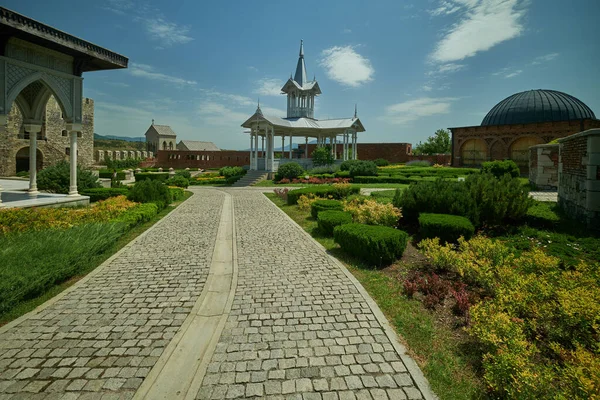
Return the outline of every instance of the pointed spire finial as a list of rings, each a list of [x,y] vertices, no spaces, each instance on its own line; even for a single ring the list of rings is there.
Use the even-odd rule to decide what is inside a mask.
[[[357,117],[357,105],[355,102],[355,107],[354,116],[355,120]]]
[[[301,40],[301,44],[300,49],[299,56],[302,57],[304,56],[303,45],[303,40]]]
[[[262,111],[260,107],[260,98],[258,98],[256,113],[262,115]]]
[[[152,125],[154,125],[154,119],[152,119]]]

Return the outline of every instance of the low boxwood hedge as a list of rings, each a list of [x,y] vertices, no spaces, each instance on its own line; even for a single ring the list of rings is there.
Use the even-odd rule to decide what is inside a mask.
[[[406,248],[408,236],[406,232],[389,227],[351,223],[338,226],[334,228],[334,239],[346,253],[358,258],[371,265],[380,266],[386,266],[402,256]]]
[[[115,219],[114,222],[118,222],[126,224],[128,228],[147,221],[151,220],[158,212],[158,208],[157,204],[153,203],[144,203],[138,205],[135,207],[128,210]]]
[[[178,201],[184,198],[184,196],[185,192],[183,188],[177,187],[169,187],[169,190],[172,202],[173,201]]]
[[[408,184],[421,181],[424,179],[418,176],[411,177],[400,175],[394,176],[357,176],[353,178],[353,183],[389,183]]]
[[[135,178],[136,182],[142,181],[148,179],[153,180],[166,181],[169,177],[169,172],[151,173],[140,172],[135,174]]]
[[[316,219],[319,212],[327,210],[343,210],[343,206],[341,202],[336,200],[315,200],[311,205],[311,216]]]
[[[351,214],[343,211],[337,210],[327,210],[318,212],[317,217],[318,228],[320,229],[322,233],[329,236],[333,236],[333,231],[336,226],[352,223],[353,220]]]
[[[341,199],[345,196],[353,194],[357,194],[360,192],[360,188],[357,186],[351,186],[347,191],[343,193],[338,189],[334,186],[330,185],[325,185],[321,186],[309,187],[298,189],[292,190],[288,192],[288,205],[293,205],[297,204],[298,199],[303,195],[309,195],[311,194],[317,197],[321,197],[326,198],[330,196],[337,200]]]
[[[99,178],[108,179],[112,179],[114,171],[113,171],[106,169],[101,169],[99,172]],[[117,171],[117,179],[120,180],[125,180],[125,173],[122,171]]]
[[[123,188],[92,188],[81,190],[79,193],[84,196],[90,196],[90,202],[96,202],[101,200],[105,200],[111,197],[114,197],[122,195],[128,195],[129,189],[125,187]]]
[[[560,221],[560,217],[557,213],[557,209],[558,207],[556,203],[544,202],[535,202],[528,210],[525,217],[526,222],[530,226],[546,229],[551,229],[556,227]]]
[[[468,240],[473,236],[475,229],[473,225],[468,218],[460,216],[445,214],[421,213],[419,216],[420,233],[423,238],[431,238],[438,237],[442,243],[446,243],[447,242],[456,243],[461,235]]]

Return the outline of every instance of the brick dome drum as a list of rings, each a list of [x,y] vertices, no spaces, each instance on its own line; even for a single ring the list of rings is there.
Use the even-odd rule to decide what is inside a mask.
[[[481,126],[487,126],[534,123],[544,122],[565,121],[588,119],[596,119],[595,115],[589,107],[578,99],[565,93],[552,90],[531,90],[515,94],[503,100],[491,109],[482,121]]]

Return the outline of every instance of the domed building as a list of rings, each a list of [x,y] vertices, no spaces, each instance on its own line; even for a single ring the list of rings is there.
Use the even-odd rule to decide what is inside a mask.
[[[522,174],[527,172],[529,155],[528,148],[535,145],[547,143],[555,139],[560,138],[592,128],[600,128],[600,121],[586,104],[569,94],[552,90],[529,90],[512,95],[503,100],[491,109],[479,126],[450,128],[452,135],[452,166],[479,166],[484,161],[512,159],[520,166]]]

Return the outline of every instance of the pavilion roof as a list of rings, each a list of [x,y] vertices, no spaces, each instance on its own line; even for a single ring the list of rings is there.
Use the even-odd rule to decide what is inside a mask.
[[[79,72],[126,68],[128,64],[128,58],[119,54],[74,36],[15,12],[0,6],[0,36],[7,37],[15,37],[74,57],[77,63],[77,68]]]
[[[363,132],[366,130],[358,118],[349,118],[335,119],[319,120],[308,118],[284,118],[265,115],[257,112],[240,126],[250,129],[255,122],[267,122],[274,126],[279,127],[304,130],[308,129],[317,131],[322,130],[341,130],[350,128],[354,128],[359,132]]]

